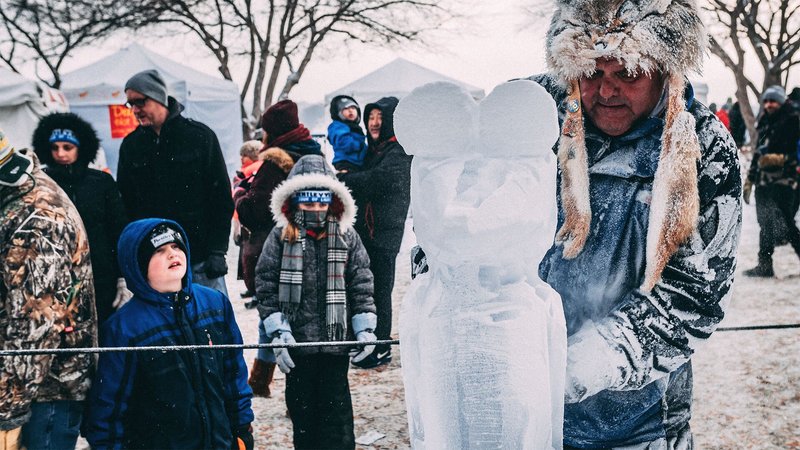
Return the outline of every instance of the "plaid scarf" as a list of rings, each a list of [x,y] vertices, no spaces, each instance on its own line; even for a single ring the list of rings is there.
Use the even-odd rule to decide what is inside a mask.
[[[347,322],[345,272],[348,253],[348,248],[342,236],[337,222],[329,219],[326,228],[327,250],[326,329],[328,341],[340,341],[345,339],[347,335]],[[307,232],[301,211],[297,211],[293,217],[293,222],[301,228],[299,238],[292,244],[288,239],[284,239],[278,294],[280,309],[291,323],[298,310],[302,294],[303,272],[303,254]]]

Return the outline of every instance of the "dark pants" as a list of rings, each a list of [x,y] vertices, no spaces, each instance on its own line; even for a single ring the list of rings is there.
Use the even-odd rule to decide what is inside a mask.
[[[352,405],[347,375],[349,366],[349,356],[318,353],[310,355],[298,355],[297,352],[289,351],[295,366],[287,376],[285,396],[288,409],[292,420],[294,445],[296,449],[355,449],[355,443]]]
[[[391,339],[392,317],[392,293],[394,284],[397,252],[394,252],[376,248],[366,247],[367,252],[370,258],[370,268],[374,277],[374,301],[377,313],[377,325],[375,333],[378,340],[386,340]],[[389,349],[389,346],[377,346],[375,352],[376,354],[384,352]]]
[[[79,435],[84,405],[82,401],[54,401],[52,402],[33,402],[31,406],[31,418],[22,428],[21,444],[29,450],[51,450],[74,449]]]
[[[776,185],[768,185],[766,186],[757,186],[755,192],[757,219],[760,227],[759,252],[759,261],[771,261],[776,243],[780,237],[774,220],[781,220],[787,230],[788,239],[797,254],[800,255],[800,232],[794,223],[795,207],[795,192],[790,186]]]

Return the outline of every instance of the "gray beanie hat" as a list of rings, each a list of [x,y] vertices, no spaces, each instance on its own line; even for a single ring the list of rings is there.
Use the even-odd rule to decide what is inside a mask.
[[[126,91],[129,89],[136,91],[148,97],[165,106],[168,106],[168,97],[166,83],[157,70],[150,69],[140,72],[132,76],[126,83],[124,90]]]
[[[773,100],[781,104],[785,103],[786,97],[785,91],[783,87],[776,85],[774,85],[767,88],[763,93],[761,99],[762,103],[768,100]]]

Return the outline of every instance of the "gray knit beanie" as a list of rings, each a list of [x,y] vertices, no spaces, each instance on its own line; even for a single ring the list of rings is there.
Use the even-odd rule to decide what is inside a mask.
[[[157,70],[150,69],[140,72],[132,76],[126,83],[124,90],[126,91],[129,89],[136,91],[148,97],[165,106],[168,106],[168,97],[166,83]]]
[[[776,85],[774,85],[767,88],[763,93],[761,99],[762,103],[768,100],[773,100],[781,104],[785,103],[786,97],[785,91],[783,87]]]

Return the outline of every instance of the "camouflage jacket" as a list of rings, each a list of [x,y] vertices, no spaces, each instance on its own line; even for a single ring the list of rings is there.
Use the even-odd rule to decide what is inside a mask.
[[[20,187],[0,186],[0,269],[2,276],[0,283],[0,342],[3,350],[49,348],[91,347],[97,343],[96,311],[88,243],[82,222],[77,211],[57,184],[42,172],[33,151],[19,151],[33,159],[32,178]],[[87,395],[95,360],[94,354],[48,355],[0,357],[0,431],[16,428],[28,421],[31,401],[82,400]]]

